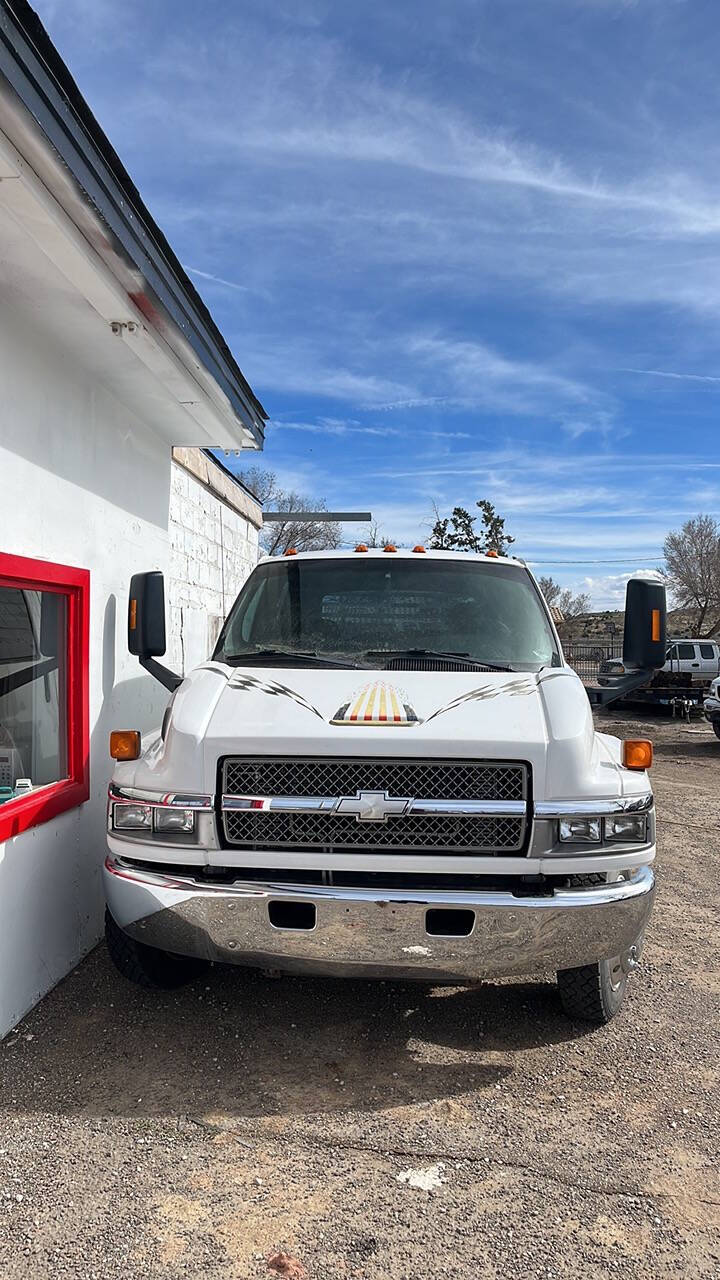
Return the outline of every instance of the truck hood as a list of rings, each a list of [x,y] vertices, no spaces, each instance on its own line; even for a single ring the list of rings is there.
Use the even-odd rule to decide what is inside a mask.
[[[583,685],[570,667],[536,673],[474,672],[388,672],[347,669],[230,667],[210,662],[189,675],[175,694],[167,735],[134,764],[116,771],[117,781],[158,790],[215,792],[218,760],[227,755],[352,756],[524,760],[532,766],[534,799],[613,797],[621,791],[623,784],[613,740],[595,733],[589,704]]]

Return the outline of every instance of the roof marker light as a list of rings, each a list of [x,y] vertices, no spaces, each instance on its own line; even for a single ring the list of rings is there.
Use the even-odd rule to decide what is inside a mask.
[[[416,545],[413,549],[413,553],[426,553],[426,548],[422,545]]]
[[[490,550],[486,552],[486,556],[490,558],[498,558],[499,553],[494,550]]]
[[[285,556],[293,556],[298,554],[296,548],[288,548],[284,553]]]
[[[366,544],[361,543],[356,545],[355,550],[356,553],[364,553],[368,551],[368,548]]]
[[[396,545],[391,544],[386,544],[383,549],[385,553],[392,553],[397,551]]]

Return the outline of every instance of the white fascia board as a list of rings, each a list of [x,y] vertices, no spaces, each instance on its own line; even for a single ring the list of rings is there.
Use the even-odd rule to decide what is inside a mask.
[[[257,449],[256,438],[246,423],[242,422],[217,384],[203,371],[180,333],[175,349],[135,304],[128,293],[142,291],[142,277],[135,278],[125,262],[115,253],[116,275],[5,134],[0,131],[0,203],[44,254],[161,383],[166,392],[195,422],[193,443],[205,447]],[[103,237],[106,255],[109,247],[101,222],[96,218],[92,230]],[[190,357],[186,363],[179,352]],[[173,438],[170,443],[182,443]]]

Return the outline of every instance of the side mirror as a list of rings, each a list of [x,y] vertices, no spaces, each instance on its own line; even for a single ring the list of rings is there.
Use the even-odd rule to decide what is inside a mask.
[[[626,670],[656,670],[662,668],[666,660],[666,618],[667,612],[665,587],[660,583],[637,578],[629,580],[627,585],[623,651],[623,663]]]
[[[159,571],[152,571],[133,575],[130,586],[128,610],[128,649],[131,654],[142,659],[165,655],[166,647],[164,586],[163,574]]]

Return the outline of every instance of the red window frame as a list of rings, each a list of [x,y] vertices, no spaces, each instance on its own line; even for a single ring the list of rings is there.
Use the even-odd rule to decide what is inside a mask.
[[[63,594],[67,600],[67,640],[66,661],[68,774],[65,778],[0,806],[0,843],[85,802],[89,797],[89,570],[0,552],[0,586]]]

